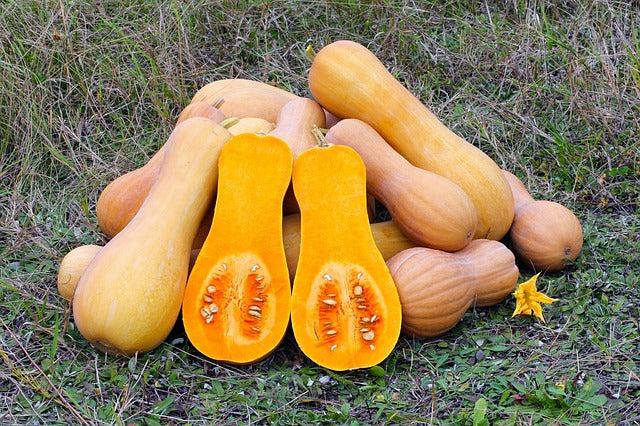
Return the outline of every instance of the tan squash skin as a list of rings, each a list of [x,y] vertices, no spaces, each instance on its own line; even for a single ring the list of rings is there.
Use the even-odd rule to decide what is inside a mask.
[[[509,233],[509,238],[513,249],[524,264],[537,270],[557,271],[563,269],[567,263],[576,260],[582,250],[583,240],[583,232],[580,222],[573,212],[559,203],[545,200],[535,200],[518,177],[507,171],[503,170],[514,194],[515,217]]]
[[[73,300],[73,314],[76,325],[83,336],[95,346],[103,351],[128,355],[151,350],[160,344],[173,328],[179,312],[187,278],[193,238],[211,201],[217,181],[217,160],[221,148],[231,136],[227,130],[207,118],[193,118],[183,122],[174,129],[168,141],[162,167],[154,184],[139,211],[127,226],[104,246],[90,263],[78,283]]]
[[[369,125],[359,119],[343,119],[328,131],[326,138],[330,143],[348,146],[356,150],[363,160],[367,171],[367,191],[384,204],[396,224],[404,234],[420,246],[435,248],[447,251],[456,251],[465,247],[473,238],[477,225],[477,214],[472,201],[460,187],[444,177],[414,166],[399,154]]]
[[[347,146],[332,145],[312,148],[299,155],[294,164],[292,178],[295,194],[301,208],[301,235],[300,254],[293,286],[291,308],[291,324],[297,342],[304,354],[317,364],[336,371],[370,367],[383,361],[396,346],[401,324],[401,306],[394,283],[373,238],[367,214],[365,165],[355,151]]]
[[[375,243],[385,261],[401,251],[415,246],[416,245],[403,234],[393,221],[386,221],[370,224],[371,230]],[[294,279],[297,268],[298,259],[300,251],[300,214],[292,214],[283,217],[283,238],[289,273],[292,280]]]
[[[102,247],[97,245],[83,245],[74,248],[64,256],[60,264],[57,276],[57,287],[59,292],[65,300],[72,301],[78,281],[88,265]]]
[[[393,77],[375,55],[363,46],[351,41],[342,40],[327,45],[317,53],[310,69],[309,84],[314,98],[326,109],[340,118],[357,118],[372,126],[393,148],[414,165],[447,178],[462,188],[472,200],[477,211],[479,221],[474,238],[500,239],[507,233],[513,219],[513,198],[507,182],[496,163],[483,152],[454,133],[436,118],[434,114]]]
[[[120,176],[107,185],[101,193],[97,202],[96,211],[98,223],[103,233],[109,238],[113,237],[124,228],[135,215],[144,201],[159,172],[165,149],[163,145],[149,160],[146,164],[139,168]],[[206,103],[198,102],[186,106],[179,116],[177,124],[194,117],[203,117],[211,119],[216,122],[220,122],[225,119],[224,114],[216,108]]]
[[[321,106],[311,99],[307,98],[299,97],[290,100],[284,105],[279,113],[275,128],[269,134],[285,141],[290,146],[294,160],[299,154],[305,150],[316,146],[316,141],[311,131],[315,125],[320,128],[325,127],[325,117]],[[290,185],[285,196],[283,204],[283,211],[285,215],[299,212],[299,207],[294,195],[292,186]]]
[[[388,260],[387,263],[398,289],[403,311],[403,332],[412,336],[428,338],[441,335],[452,329],[462,318],[468,309],[474,305],[479,307],[497,304],[513,293],[519,275],[514,256],[502,243],[493,240],[479,239],[473,241],[461,251],[450,253],[438,250],[417,247],[402,251]]]
[[[218,107],[228,117],[257,117],[272,122],[276,122],[279,111],[290,100],[297,96],[285,90],[259,81],[238,78],[236,79],[222,79],[211,82],[199,89],[193,97],[191,102],[206,102],[211,104],[222,99],[223,103]]]
[[[290,284],[282,237],[282,200],[291,178],[292,158],[290,147],[280,139],[270,136],[247,133],[236,136],[227,142],[219,158],[219,181],[215,211],[210,231],[191,271],[183,299],[182,314],[185,331],[192,344],[203,354],[212,359],[238,364],[246,364],[260,361],[275,349],[283,337],[289,323]],[[262,161],[269,167],[255,167]]]

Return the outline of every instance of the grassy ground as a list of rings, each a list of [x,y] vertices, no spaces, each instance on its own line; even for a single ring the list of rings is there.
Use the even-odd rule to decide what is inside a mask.
[[[485,2],[439,1],[431,3],[404,1],[277,2],[132,1],[76,2],[0,0],[0,395],[0,423],[105,423],[109,424],[318,423],[606,424],[640,424],[640,237],[639,199],[640,69],[640,10],[637,2],[611,1],[557,2],[531,1]],[[511,299],[493,308],[471,310],[449,334],[433,340],[401,339],[392,355],[381,365],[386,373],[382,378],[368,370],[337,374],[318,367],[303,357],[289,333],[276,353],[254,366],[236,367],[205,360],[186,340],[179,326],[158,350],[128,359],[107,356],[94,350],[75,329],[68,303],[57,294],[55,278],[60,258],[78,244],[105,242],[95,220],[95,202],[102,188],[115,177],[144,163],[166,139],[178,114],[199,87],[218,78],[241,77],[266,81],[301,95],[308,95],[306,45],[318,47],[342,37],[366,44],[410,90],[422,99],[446,124],[522,178],[535,197],[560,201],[575,211],[584,225],[585,247],[578,261],[563,272],[543,275],[539,282],[544,292],[562,301],[545,307],[546,325],[528,317],[510,318],[515,303]],[[533,272],[522,268],[522,280]]]

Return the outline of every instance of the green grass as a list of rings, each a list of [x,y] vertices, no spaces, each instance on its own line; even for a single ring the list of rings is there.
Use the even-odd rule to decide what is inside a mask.
[[[451,424],[640,424],[640,219],[639,208],[640,180],[640,15],[636,2],[593,1],[562,4],[540,1],[482,2],[440,1],[417,6],[421,2],[357,1],[291,3],[272,1],[33,2],[0,0],[0,361],[0,423],[182,424],[245,423],[325,424],[426,423]],[[141,165],[165,142],[178,114],[198,88],[215,79],[234,77],[258,79],[308,97],[306,45],[320,46],[343,37],[364,43],[448,126],[490,155],[499,165],[519,175],[535,197],[559,201],[575,211],[584,226],[585,244],[581,258],[563,272],[542,274],[540,289],[562,301],[544,307],[546,325],[528,317],[510,318],[515,305],[511,298],[492,308],[470,310],[452,331],[431,341],[403,337],[379,370],[338,373],[316,366],[301,354],[290,332],[273,355],[252,366],[237,367],[206,360],[189,344],[179,323],[165,343],[152,352],[129,358],[110,357],[93,349],[76,330],[68,303],[57,294],[55,277],[60,259],[76,245],[106,242],[95,221],[95,203],[103,187],[114,178]],[[533,272],[522,268],[522,280]]]

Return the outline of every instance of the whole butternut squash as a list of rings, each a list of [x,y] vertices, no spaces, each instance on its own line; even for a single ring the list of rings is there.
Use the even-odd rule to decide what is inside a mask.
[[[401,321],[401,308],[396,288],[382,257],[374,242],[367,213],[365,165],[356,152],[347,146],[332,145],[311,148],[300,154],[294,164],[292,178],[295,195],[301,210],[301,233],[300,254],[292,291],[291,322],[295,338],[304,354],[317,364],[333,370],[345,370],[370,367],[384,360],[394,348],[399,336]]]
[[[97,245],[90,244],[76,247],[67,253],[63,258],[60,264],[57,276],[57,287],[59,292],[65,300],[72,301],[78,281],[88,265],[102,247]]]
[[[234,137],[223,147],[219,162],[219,182],[215,209],[210,231],[196,259],[190,274],[182,305],[182,314],[185,331],[192,344],[202,353],[212,359],[238,364],[253,363],[265,357],[275,349],[283,337],[289,323],[290,284],[282,237],[282,201],[291,177],[292,159],[291,150],[285,142],[275,137],[245,133]]]
[[[404,234],[418,245],[449,251],[455,251],[464,248],[473,238],[477,225],[477,215],[473,202],[460,187],[444,177],[414,166],[389,146],[381,136],[369,125],[359,119],[343,119],[332,127],[326,134],[327,142],[348,146],[356,150],[366,165],[367,191],[384,204],[396,224]]]
[[[275,123],[279,112],[285,103],[297,96],[287,91],[266,83],[246,79],[236,78],[217,80],[207,84],[198,90],[193,97],[191,102],[201,102],[212,103],[222,100],[220,110],[228,117],[257,117]]]
[[[137,352],[146,352],[158,346],[171,330],[177,318],[185,288],[193,238],[210,203],[217,181],[217,160],[221,148],[231,136],[228,131],[211,120],[204,118],[190,118],[176,127],[169,138],[159,174],[140,209],[127,226],[105,245],[90,263],[78,282],[73,300],[73,314],[76,325],[83,336],[95,346],[103,351],[130,355]]]
[[[402,327],[404,333],[419,337],[435,337],[443,334],[452,329],[462,318],[468,309],[474,305],[480,307],[493,305],[502,301],[512,293],[517,282],[519,273],[513,253],[502,243],[492,240],[478,239],[473,241],[463,249],[454,253],[427,248],[416,247],[405,250],[390,258],[387,263],[397,287],[402,307],[403,322]]]
[[[510,185],[514,196],[515,217],[509,233],[509,238],[513,249],[524,264],[538,270],[557,271],[563,269],[567,263],[576,260],[582,250],[583,240],[583,232],[580,222],[573,212],[566,207],[556,202],[545,200],[535,200],[519,178],[510,172],[502,170]]]
[[[166,147],[162,146],[149,160],[145,165],[118,177],[106,186],[99,196],[96,207],[97,220],[100,228],[107,237],[111,238],[123,229],[135,215],[144,201],[159,172]],[[223,113],[214,106],[201,102],[196,102],[185,107],[179,116],[177,124],[194,117],[205,117],[217,122],[222,122],[225,118]]]
[[[513,199],[509,186],[498,165],[482,151],[466,141],[449,129],[390,73],[375,55],[362,45],[351,41],[340,40],[323,47],[314,58],[309,75],[309,85],[314,98],[326,109],[340,118],[357,118],[372,126],[393,148],[414,165],[445,177],[463,189],[474,203],[478,216],[478,225],[475,234],[476,238],[500,239],[507,233],[513,219]]]

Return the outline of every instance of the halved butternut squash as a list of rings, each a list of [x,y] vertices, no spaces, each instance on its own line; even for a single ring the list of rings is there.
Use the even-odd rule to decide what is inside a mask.
[[[247,364],[261,360],[275,349],[283,337],[289,323],[290,283],[282,238],[282,201],[291,176],[292,162],[291,150],[285,142],[275,137],[246,133],[234,137],[227,143],[221,153],[218,166],[219,178],[216,205],[210,230],[190,274],[182,305],[184,328],[191,343],[203,354],[212,359],[238,364]]]
[[[301,239],[300,254],[292,292],[291,319],[294,336],[304,354],[317,364],[333,370],[346,370],[369,367],[382,362],[394,348],[399,337],[401,322],[401,308],[397,291],[383,258],[375,244],[368,221],[365,167],[363,161],[353,149],[345,146],[334,145],[314,147],[301,153],[294,163],[292,179],[295,195],[301,209]]]

